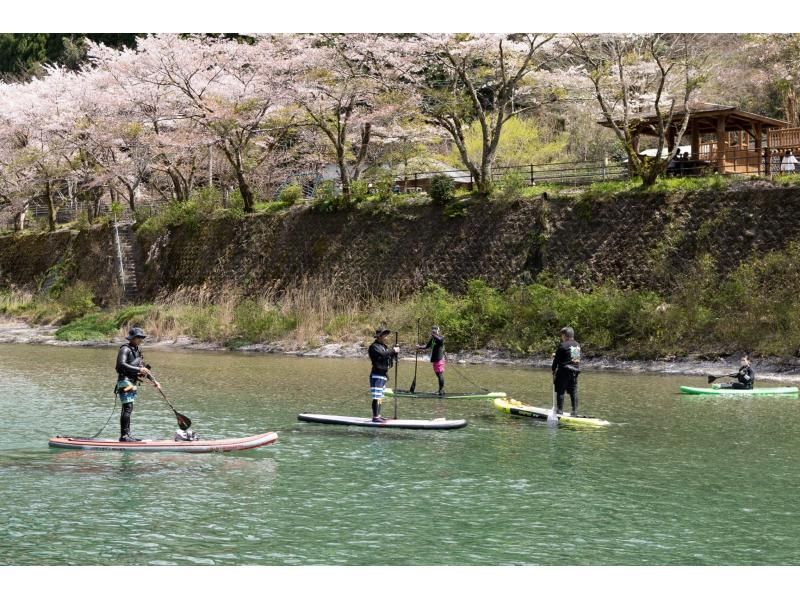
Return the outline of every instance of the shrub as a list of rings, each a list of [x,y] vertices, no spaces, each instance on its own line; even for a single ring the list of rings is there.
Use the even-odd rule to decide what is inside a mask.
[[[528,177],[520,171],[516,170],[508,170],[503,176],[500,183],[501,190],[499,194],[500,199],[509,200],[517,198],[521,196],[522,192],[528,185]]]
[[[312,205],[313,209],[323,212],[334,212],[344,206],[341,194],[338,191],[333,181],[323,181],[315,187],[313,195],[314,199]]]
[[[284,187],[280,192],[278,196],[279,201],[280,201],[287,205],[294,205],[295,203],[303,198],[303,188],[296,182]]]
[[[453,198],[454,186],[453,180],[449,176],[440,174],[434,176],[431,182],[430,195],[433,201],[438,204],[446,204]]]
[[[73,285],[65,288],[59,298],[59,303],[64,307],[64,321],[68,322],[81,317],[95,310],[94,297],[92,290],[85,282],[78,282]]]
[[[351,181],[351,195],[353,202],[358,203],[365,201],[369,199],[369,183],[364,180]]]

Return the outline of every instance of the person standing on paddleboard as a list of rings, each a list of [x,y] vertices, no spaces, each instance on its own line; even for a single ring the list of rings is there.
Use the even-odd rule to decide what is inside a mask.
[[[740,361],[740,368],[736,374],[730,374],[731,377],[736,378],[737,382],[729,383],[713,384],[711,388],[726,389],[734,389],[749,390],[753,388],[755,376],[749,360],[749,356],[743,355]]]
[[[141,440],[132,436],[130,432],[131,422],[131,415],[137,394],[137,385],[140,378],[150,377],[150,371],[144,364],[143,356],[139,347],[147,335],[140,327],[133,327],[126,338],[129,342],[119,348],[116,364],[116,370],[118,378],[114,394],[118,394],[122,407],[120,422],[121,431],[120,442],[136,442]],[[160,388],[159,384],[154,380],[155,387]]]
[[[396,346],[390,349],[387,344],[391,331],[381,326],[375,331],[375,340],[367,350],[372,364],[370,376],[370,390],[372,402],[372,421],[377,422],[387,421],[380,414],[381,407],[384,395],[384,390],[388,380],[388,371],[392,366],[399,353],[399,347]]]
[[[417,345],[417,350],[431,349],[431,355],[430,360],[439,385],[438,392],[440,396],[444,395],[444,386],[445,382],[444,377],[445,362],[444,345],[444,337],[440,334],[440,330],[439,326],[435,325],[431,329],[431,336],[426,345]]]
[[[564,392],[570,393],[572,408],[571,416],[578,416],[578,393],[577,380],[580,370],[581,347],[575,340],[575,334],[573,328],[565,327],[560,330],[560,344],[554,356],[552,365],[553,379],[556,394],[557,408],[557,414],[563,414]]]

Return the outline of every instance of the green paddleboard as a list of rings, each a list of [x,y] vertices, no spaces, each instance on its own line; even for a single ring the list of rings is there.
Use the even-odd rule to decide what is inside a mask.
[[[736,396],[774,395],[787,395],[798,394],[799,390],[798,387],[758,387],[751,389],[717,389],[709,387],[695,387],[681,386],[679,391],[683,394],[698,395]]]

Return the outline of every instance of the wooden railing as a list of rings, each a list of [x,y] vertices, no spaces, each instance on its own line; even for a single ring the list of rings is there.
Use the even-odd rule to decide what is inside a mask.
[[[771,148],[800,148],[800,128],[788,128],[786,129],[769,130],[767,134],[767,146]]]

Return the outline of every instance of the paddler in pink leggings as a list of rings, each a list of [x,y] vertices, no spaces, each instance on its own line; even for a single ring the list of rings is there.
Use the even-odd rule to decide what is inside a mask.
[[[439,326],[434,325],[431,329],[431,336],[426,345],[418,345],[416,350],[432,349],[430,359],[434,372],[437,377],[439,385],[438,393],[440,396],[444,395],[444,386],[445,382],[444,377],[445,362],[444,347],[444,338],[440,333]]]

